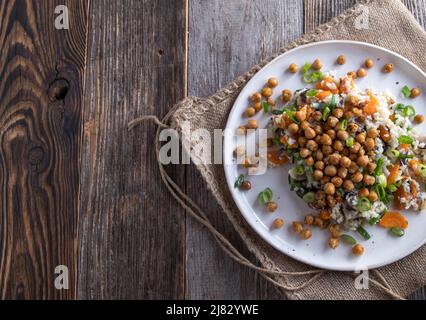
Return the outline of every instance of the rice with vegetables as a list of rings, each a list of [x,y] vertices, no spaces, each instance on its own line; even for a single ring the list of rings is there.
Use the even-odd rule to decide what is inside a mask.
[[[295,91],[284,90],[282,94],[283,105],[280,109],[271,101],[272,89],[278,85],[278,81],[270,79],[262,94],[251,96],[254,114],[260,103],[266,113],[272,113],[268,128],[268,162],[273,166],[289,163],[288,177],[290,189],[305,201],[317,213],[306,216],[303,222],[293,221],[292,229],[306,239],[310,237],[309,227],[313,225],[329,229],[331,234],[329,245],[333,248],[338,247],[340,238],[353,245],[354,254],[362,254],[363,248],[349,234],[342,235],[343,231],[356,231],[365,239],[371,238],[362,225],[378,225],[391,229],[395,235],[402,236],[408,225],[407,220],[399,211],[409,209],[420,211],[426,206],[425,178],[426,174],[425,144],[414,127],[423,121],[423,116],[417,114],[413,106],[397,103],[397,98],[389,92],[376,92],[372,89],[360,90],[355,83],[356,77],[366,76],[367,70],[352,72],[337,80],[332,73],[323,74],[320,70],[322,66],[318,60],[311,65],[307,63],[301,70],[304,82],[314,84],[308,88],[302,88]],[[265,190],[267,196],[259,195],[260,202],[275,209],[275,205],[271,206],[273,192]],[[404,96],[414,98],[420,94],[419,89],[403,87]],[[365,68],[373,67],[372,59],[366,59]],[[338,63],[343,65],[344,59],[339,55]],[[384,73],[390,71],[384,67]]]

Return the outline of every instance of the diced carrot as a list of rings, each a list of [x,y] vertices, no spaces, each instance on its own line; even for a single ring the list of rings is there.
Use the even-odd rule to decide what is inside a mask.
[[[287,137],[283,136],[281,137],[280,138],[280,142],[285,145],[286,145],[288,141]]]
[[[393,114],[392,113],[389,117],[389,118],[393,123],[395,120],[395,115]]]
[[[409,184],[410,186],[411,193],[414,199],[415,198],[417,197],[417,189],[414,182],[410,180]]]
[[[353,89],[354,87],[354,82],[352,77],[351,76],[347,76],[345,77],[340,79],[340,83],[339,90],[341,93],[347,93],[350,91],[347,89]]]
[[[407,220],[401,213],[397,212],[386,212],[380,220],[379,225],[385,228],[401,228],[406,229],[408,226],[408,222]]]
[[[288,160],[289,160],[287,156],[276,151],[268,151],[267,156],[269,161],[277,165],[282,165],[288,162]]]
[[[401,201],[402,198],[407,198],[408,196],[407,192],[406,192],[404,187],[401,185],[394,194],[394,201],[395,207],[399,210],[403,210],[404,208],[404,207]]]
[[[316,89],[326,90],[331,92],[331,93],[335,94],[339,93],[338,87],[336,83],[333,78],[329,77],[325,77],[322,81],[317,83],[316,85]],[[334,84],[334,86],[329,85],[331,84]],[[336,86],[335,87],[335,88],[332,87]]]
[[[419,161],[415,159],[410,159],[408,162],[409,167],[414,170],[416,170],[419,163]]]
[[[369,100],[364,107],[364,112],[369,115],[371,115],[377,112],[377,110],[378,100],[374,97],[372,93],[369,93],[370,98],[370,102]]]
[[[400,144],[400,148],[403,150],[408,151],[410,147],[410,144]]]
[[[400,170],[400,166],[397,162],[396,164],[390,167],[389,170],[389,174],[387,178],[387,184],[389,185],[395,183],[396,180],[398,176],[399,168]]]
[[[381,125],[379,127],[380,136],[385,143],[386,141],[386,143],[391,141],[391,136],[389,132],[386,128],[385,126]]]
[[[316,98],[319,100],[323,100],[331,94],[332,93],[328,90],[321,90],[323,91],[319,91],[316,95]]]

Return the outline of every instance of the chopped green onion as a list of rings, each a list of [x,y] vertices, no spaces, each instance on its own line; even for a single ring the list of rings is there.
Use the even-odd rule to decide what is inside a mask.
[[[393,184],[389,185],[387,187],[388,192],[392,193],[396,191],[397,191],[398,187]]]
[[[325,121],[326,121],[331,112],[330,108],[328,106],[324,108],[322,115],[322,120]]]
[[[304,73],[302,79],[305,83],[314,83],[319,81],[322,80],[323,76],[322,72],[320,71],[315,71],[311,73]]]
[[[369,224],[373,226],[373,225],[377,224],[377,222],[381,219],[378,217],[372,217],[374,218],[370,218],[369,223]]]
[[[410,97],[411,93],[411,91],[409,87],[405,85],[402,89],[403,90],[401,90],[403,94],[405,97],[406,98]]]
[[[332,98],[329,105],[330,109],[333,110],[337,107],[337,100],[336,95],[332,95]]]
[[[376,181],[380,186],[385,187],[386,187],[387,183],[387,179],[385,175],[383,174],[381,174],[376,177]]]
[[[242,184],[244,181],[244,174],[240,174],[234,184],[235,189],[236,188],[240,188]]]
[[[357,242],[352,236],[345,234],[344,234],[341,236],[342,240],[351,245],[355,245]]]
[[[348,121],[346,118],[341,121],[339,126],[341,130],[345,130],[347,129]]]
[[[375,170],[374,173],[377,176],[381,175],[383,171],[382,172],[384,163],[384,158],[379,158],[377,161],[377,165]]]
[[[285,112],[292,121],[297,124],[301,124],[300,123],[296,118],[295,116],[290,110],[286,109],[285,108]]]
[[[346,146],[348,147],[352,147],[354,143],[354,139],[353,137],[349,137],[346,141]]]
[[[274,115],[280,115],[285,111],[281,110],[275,109],[277,110],[273,110],[272,113]]]
[[[399,111],[403,112],[405,108],[405,105],[401,103],[399,103],[395,106],[395,110],[398,111]]]
[[[299,176],[304,174],[305,173],[305,169],[303,165],[298,165],[295,167],[295,171],[296,175],[300,175]]]
[[[281,142],[279,138],[275,137],[273,139],[272,137],[273,144],[276,146],[280,146],[281,144]]]
[[[360,225],[357,229],[357,231],[365,240],[369,240],[371,237],[369,233],[361,226]]]
[[[409,117],[411,117],[415,115],[415,110],[413,106],[409,105],[407,105],[404,110],[403,112],[404,116]]]
[[[315,198],[315,196],[314,192],[310,192],[306,193],[303,197],[303,200],[307,203],[309,204],[310,203],[314,202]]]
[[[391,159],[391,160],[395,160],[400,157],[400,152],[398,150],[390,148],[391,149],[387,149],[386,152],[387,157]]]
[[[404,236],[405,232],[404,229],[397,227],[392,228],[390,229],[392,233],[396,236],[400,237]]]
[[[302,68],[302,73],[304,73],[308,72],[309,68],[310,70],[311,64],[308,62],[306,62]]]
[[[425,181],[426,179],[426,165],[420,164],[417,165],[417,170],[420,174]]]
[[[415,140],[411,137],[406,135],[401,135],[398,139],[399,143],[404,144],[409,144],[411,145],[414,141]]]
[[[363,212],[367,211],[371,209],[371,204],[370,200],[366,197],[361,197],[358,201],[357,207],[359,211]]]
[[[399,159],[410,159],[414,158],[414,155],[410,154],[400,154]]]
[[[268,113],[269,111],[269,103],[266,101],[264,101],[263,104],[263,109],[265,113]]]
[[[258,201],[261,205],[265,205],[266,203],[271,202],[273,195],[272,190],[270,188],[266,188],[265,190],[259,193],[258,197]]]
[[[383,186],[379,184],[376,184],[375,188],[378,196],[379,200],[386,204],[389,202],[387,195]]]
[[[311,89],[306,92],[306,96],[311,97],[316,96],[317,92],[317,90],[315,89]]]

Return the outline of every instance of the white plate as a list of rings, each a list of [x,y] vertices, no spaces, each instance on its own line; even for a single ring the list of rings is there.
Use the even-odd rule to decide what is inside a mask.
[[[238,207],[250,226],[268,243],[283,253],[299,261],[324,269],[347,271],[375,268],[389,264],[405,257],[417,249],[426,242],[426,213],[404,212],[410,224],[404,237],[398,238],[390,235],[389,231],[378,226],[366,228],[372,236],[369,241],[363,241],[358,235],[353,234],[365,248],[365,253],[360,257],[354,256],[347,245],[341,244],[335,251],[327,247],[328,232],[313,227],[313,236],[307,241],[302,240],[291,231],[291,222],[297,220],[302,220],[304,216],[312,211],[297,195],[290,191],[287,180],[288,166],[269,169],[265,175],[248,177],[253,186],[251,191],[245,192],[234,189],[234,183],[239,174],[246,172],[233,163],[233,151],[236,146],[235,137],[225,136],[224,143],[224,168],[229,188]],[[278,97],[281,91],[286,88],[292,91],[306,86],[301,79],[300,73],[291,74],[286,71],[290,63],[296,63],[300,68],[307,61],[311,62],[318,57],[324,65],[323,71],[335,70],[338,78],[350,71],[359,69],[366,58],[372,58],[375,63],[374,69],[368,70],[368,76],[355,82],[361,89],[373,87],[376,92],[388,89],[397,97],[399,102],[412,104],[419,113],[426,114],[426,75],[420,69],[403,57],[386,49],[366,43],[347,41],[325,41],[302,46],[287,52],[275,59],[259,71],[247,84],[238,97],[230,113],[226,128],[234,132],[239,125],[245,124],[247,120],[242,114],[248,105],[248,98],[251,93],[258,91],[263,87],[269,77],[274,76],[279,79],[279,87],[274,90],[274,97]],[[274,199],[278,204],[278,210],[272,214],[267,213],[256,202],[257,194],[269,186],[274,191]],[[415,99],[404,99],[400,93],[404,85],[420,88],[423,94]],[[285,220],[284,229],[272,230],[271,225],[274,219],[279,217]],[[385,75],[380,71],[385,63],[394,63],[394,72]],[[262,128],[266,126],[268,118],[260,111],[255,117]],[[336,56],[344,53],[347,63],[341,67],[335,64]],[[424,135],[426,132],[426,126],[422,125],[418,130]]]

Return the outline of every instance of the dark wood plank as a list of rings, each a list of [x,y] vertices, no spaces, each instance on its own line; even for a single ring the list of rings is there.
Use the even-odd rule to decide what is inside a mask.
[[[307,32],[313,30],[319,25],[328,21],[335,16],[341,13],[355,4],[357,0],[346,0],[342,1],[336,0],[304,0],[305,10],[305,31]],[[413,14],[419,23],[426,29],[426,0],[403,0],[403,2]],[[409,299],[426,300],[426,292],[425,287],[410,295]]]
[[[71,299],[75,297],[75,285],[77,272],[76,243],[78,204],[81,111],[85,60],[88,10],[87,1],[29,1],[0,1],[0,171],[1,200],[0,223],[0,299]],[[54,26],[54,8],[65,3],[70,13],[70,30],[56,30]],[[55,290],[55,268],[58,264],[69,267],[69,290]]]
[[[288,42],[300,36],[303,31],[303,3],[299,0],[283,1],[279,0],[229,1],[224,0],[212,1],[191,0],[189,16],[189,61],[188,86],[190,95],[208,96],[244,72],[250,67],[277,50]],[[186,298],[193,299],[279,299],[284,297],[275,288],[257,274],[233,262],[218,246],[208,232],[191,219],[187,220],[187,289]],[[232,226],[224,217],[223,213],[205,187],[195,168],[190,168],[187,175],[187,189],[193,199],[209,212],[212,221],[247,257],[251,256]]]
[[[83,139],[81,195],[81,214],[79,226],[79,268],[80,272],[78,298],[86,299],[175,299],[184,297],[185,235],[185,213],[171,197],[161,181],[154,154],[153,139],[156,127],[149,123],[130,132],[126,131],[128,122],[141,115],[152,114],[163,116],[172,105],[185,96],[186,86],[186,1],[94,0],[92,6],[89,60],[86,81]],[[184,169],[172,171],[176,180],[184,184]]]

